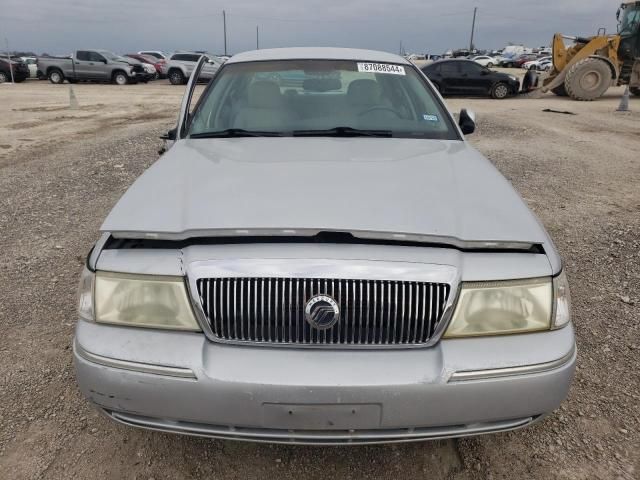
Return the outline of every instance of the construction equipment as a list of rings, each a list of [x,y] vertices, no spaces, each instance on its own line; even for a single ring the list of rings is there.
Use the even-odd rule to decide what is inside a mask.
[[[538,79],[534,72],[528,74],[523,83],[523,91],[532,91],[539,87],[542,92],[550,91],[560,96],[568,96],[576,100],[589,101],[599,98],[612,86],[628,85],[633,95],[640,96],[640,1],[624,2],[617,11],[618,33],[614,35],[609,35],[601,28],[596,36],[587,37],[568,36],[556,33],[553,40],[553,67],[548,76]],[[565,39],[574,42],[568,48],[565,44]]]

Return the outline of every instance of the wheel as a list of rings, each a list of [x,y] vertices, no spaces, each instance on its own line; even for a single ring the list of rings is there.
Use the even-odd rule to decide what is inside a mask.
[[[568,96],[564,84],[561,85],[551,90],[555,95],[559,96],[564,97]]]
[[[640,87],[630,87],[630,91],[632,95],[639,97],[640,97]]]
[[[2,71],[0,71],[0,83],[4,83],[10,81],[10,77],[9,76],[6,72]]]
[[[506,98],[509,94],[509,87],[504,83],[497,83],[493,88],[491,92],[491,96],[495,99],[502,99]]]
[[[567,93],[572,99],[582,101],[591,101],[601,97],[608,89],[611,85],[612,77],[611,71],[609,65],[602,60],[595,58],[585,58],[572,66],[567,74],[564,82]]]
[[[63,73],[59,70],[55,69],[50,71],[48,77],[50,82],[54,84],[62,84],[64,81],[64,77]]]
[[[171,84],[174,85],[183,85],[185,82],[185,78],[181,71],[176,69],[174,69],[170,71],[168,76]]]
[[[153,80],[157,80],[160,79],[160,74],[157,72],[156,72],[153,77]]]
[[[113,82],[118,85],[125,85],[127,84],[129,80],[127,76],[124,72],[119,71],[114,73],[113,78]]]
[[[495,65],[491,62],[487,63],[487,68],[491,68]]]

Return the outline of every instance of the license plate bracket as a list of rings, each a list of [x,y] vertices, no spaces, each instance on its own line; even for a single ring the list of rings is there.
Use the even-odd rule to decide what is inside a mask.
[[[282,404],[264,403],[263,408],[263,426],[267,428],[302,430],[348,430],[376,428],[380,426],[382,409],[381,405],[377,404]]]

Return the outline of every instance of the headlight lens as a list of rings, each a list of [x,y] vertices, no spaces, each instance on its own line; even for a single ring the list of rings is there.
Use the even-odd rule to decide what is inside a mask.
[[[552,301],[552,283],[551,278],[512,281],[463,283],[456,309],[450,324],[445,334],[445,338],[450,338],[509,334],[549,330],[551,325]]]
[[[78,304],[78,313],[80,317],[85,320],[92,321],[94,320],[94,312],[93,297],[95,278],[95,274],[92,272],[85,266],[81,274],[78,291],[78,295],[79,299]]]
[[[97,272],[95,280],[95,318],[97,322],[122,325],[166,329],[197,331],[201,330],[192,311],[183,277],[121,274],[117,273]]]
[[[553,279],[554,295],[555,302],[554,303],[554,315],[553,328],[561,328],[569,323],[571,316],[571,305],[569,285],[566,274],[562,271],[558,276]]]

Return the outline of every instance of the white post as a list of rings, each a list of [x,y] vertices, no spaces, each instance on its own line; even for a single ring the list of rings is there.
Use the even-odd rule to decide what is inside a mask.
[[[9,46],[8,39],[5,37],[6,52],[9,65],[9,68],[11,76],[11,83],[14,84],[13,66],[11,62],[11,59],[9,51]]]

